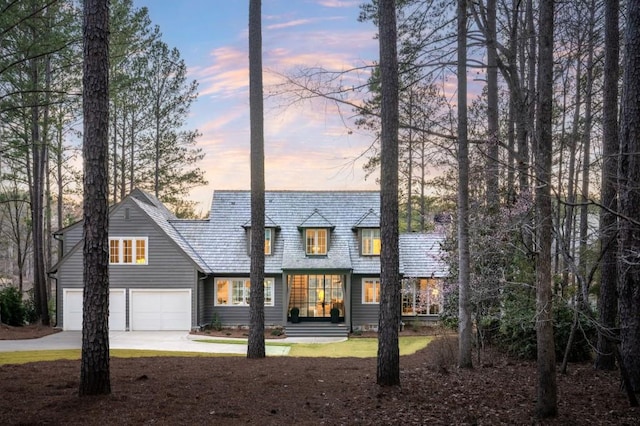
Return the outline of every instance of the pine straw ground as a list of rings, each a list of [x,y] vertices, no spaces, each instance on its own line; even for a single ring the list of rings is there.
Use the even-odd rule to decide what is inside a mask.
[[[401,358],[401,387],[382,388],[376,385],[376,359],[348,359],[275,357],[251,361],[243,357],[216,357],[206,358],[166,357],[111,360],[112,395],[78,398],[80,361],[62,361],[0,366],[0,424],[164,424],[230,424],[288,425],[469,424],[485,425],[508,424],[536,424],[533,415],[535,400],[535,363],[514,360],[492,349],[485,350],[474,370],[458,370],[454,364],[457,348],[455,338],[442,336],[416,354]],[[558,375],[559,398],[559,416],[539,423],[546,425],[640,425],[640,409],[631,408],[620,389],[618,372],[595,372],[590,364],[572,364],[567,375]]]

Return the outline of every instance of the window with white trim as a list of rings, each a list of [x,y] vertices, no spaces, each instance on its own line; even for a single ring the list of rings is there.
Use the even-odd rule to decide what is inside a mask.
[[[442,310],[442,299],[440,290],[441,286],[438,280],[434,279],[420,278],[422,279],[407,279],[403,280],[402,295],[402,315],[438,315]]]
[[[328,233],[327,229],[323,228],[309,228],[305,229],[306,253],[308,255],[327,255],[327,239]]]
[[[250,278],[216,278],[214,284],[215,299],[214,306],[249,306],[250,302]],[[274,278],[265,278],[264,285],[264,306],[274,306]]]
[[[264,232],[265,236],[264,249],[265,247],[264,254],[267,255],[271,255],[272,251],[272,229],[270,228],[265,228]]]
[[[379,256],[381,251],[380,228],[363,228],[361,231],[361,251],[362,255],[369,256]]]
[[[272,228],[265,228],[264,233],[265,238],[264,243],[264,254],[267,256],[272,255],[272,247],[273,247],[272,243],[273,239],[272,240],[273,233]],[[248,230],[247,235],[247,244],[248,250],[247,252],[249,256],[251,253],[251,230]]]
[[[362,304],[378,304],[380,301],[380,278],[362,278]]]
[[[109,263],[112,265],[148,265],[148,237],[109,237]]]

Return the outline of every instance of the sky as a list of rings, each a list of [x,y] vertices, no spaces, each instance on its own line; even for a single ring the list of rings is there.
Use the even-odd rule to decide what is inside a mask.
[[[373,143],[373,136],[354,126],[352,108],[342,106],[340,114],[335,104],[320,99],[294,103],[281,96],[272,96],[280,74],[289,75],[302,68],[320,67],[338,72],[370,64],[379,57],[374,24],[357,22],[361,0],[262,0],[263,59],[265,94],[265,182],[267,190],[363,190],[378,189],[375,175],[365,179],[362,154]],[[199,95],[192,107],[186,128],[199,130],[202,134],[197,144],[206,154],[200,166],[206,172],[207,186],[194,189],[190,198],[198,203],[197,211],[207,213],[214,189],[250,189],[250,151],[248,73],[248,0],[134,0],[134,8],[147,7],[152,24],[159,26],[163,40],[169,47],[178,49],[188,68],[188,77],[199,82]],[[368,70],[359,75],[363,83],[368,76]],[[344,84],[358,84],[352,80],[346,80]]]

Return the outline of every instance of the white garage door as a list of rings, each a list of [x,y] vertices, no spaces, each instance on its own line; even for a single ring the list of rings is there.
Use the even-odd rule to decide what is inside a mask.
[[[185,289],[149,290],[133,289],[130,292],[130,317],[131,319],[130,330],[191,330],[191,289]]]
[[[82,321],[83,289],[63,289],[63,330],[82,330]],[[125,297],[126,293],[124,289],[110,289],[109,296],[109,329],[113,331],[121,331],[125,330],[126,324],[126,304]]]

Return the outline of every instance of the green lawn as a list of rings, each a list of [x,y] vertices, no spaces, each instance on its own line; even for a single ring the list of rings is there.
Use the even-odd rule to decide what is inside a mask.
[[[266,346],[290,346],[289,357],[357,357],[362,358],[377,357],[377,339],[371,338],[354,338],[342,342],[330,343],[291,343],[266,341]],[[64,359],[71,360],[80,359],[81,350],[77,349],[65,350],[26,351],[16,352],[0,352],[0,365],[11,364],[22,364],[32,362],[60,360]],[[224,354],[188,352],[138,350],[111,349],[110,353],[112,357],[128,358],[141,357],[167,357],[171,356],[182,357],[245,356],[237,354]],[[425,347],[431,341],[432,337],[420,336],[412,336],[399,338],[400,355],[409,355]],[[246,340],[212,339],[204,339],[197,341],[209,343],[246,344]]]

